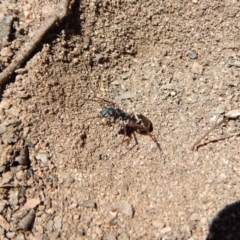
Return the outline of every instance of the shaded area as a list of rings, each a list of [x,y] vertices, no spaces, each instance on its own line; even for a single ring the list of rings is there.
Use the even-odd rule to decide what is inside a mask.
[[[240,201],[239,201],[229,205],[227,205],[222,211],[221,210],[217,216],[210,225],[209,234],[206,239],[207,240],[221,240],[219,239],[226,240],[233,240],[240,239]]]

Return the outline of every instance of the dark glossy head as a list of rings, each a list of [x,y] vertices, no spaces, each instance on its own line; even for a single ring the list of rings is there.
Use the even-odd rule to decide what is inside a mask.
[[[107,106],[108,107],[104,107],[101,111],[100,113],[101,117],[106,118],[116,117],[115,116],[116,112],[115,108]]]
[[[129,117],[129,115],[120,109],[119,108],[115,108],[108,106],[106,107],[104,107],[100,113],[101,116],[105,118],[110,118],[112,117],[116,119],[121,118],[124,120],[128,119]]]

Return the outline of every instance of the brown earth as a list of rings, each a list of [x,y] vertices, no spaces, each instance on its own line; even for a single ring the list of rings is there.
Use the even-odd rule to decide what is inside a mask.
[[[236,1],[187,0],[153,1],[122,0],[110,1],[91,0],[75,2],[67,19],[47,35],[26,64],[6,86],[0,104],[0,133],[1,137],[0,154],[0,178],[1,182],[0,207],[0,239],[102,239],[106,240],[145,239],[206,239],[212,219],[226,206],[239,200],[240,188],[240,166],[239,145],[240,123],[238,119],[230,120],[219,127],[203,140],[196,151],[190,150],[194,143],[209,129],[214,125],[219,115],[238,108],[240,96],[239,69],[235,66],[228,66],[228,61],[238,61],[239,52],[240,2]],[[44,20],[54,14],[59,1],[23,1],[5,0],[0,3],[0,17],[2,30],[7,16],[14,28],[1,35],[1,69],[6,68],[21,45],[30,39],[35,29],[39,28]],[[104,106],[95,96],[111,101],[121,98],[120,108],[128,113],[142,113],[153,122],[153,133],[161,145],[161,152],[149,136],[137,134],[138,146],[133,138],[121,144],[123,135],[117,135],[121,125],[120,119],[110,126],[104,125],[101,118],[97,117]],[[231,236],[222,234],[222,239],[238,239],[232,229]],[[219,239],[212,233],[208,239]],[[233,211],[232,215],[238,216],[239,212]],[[235,225],[231,220],[228,227]]]

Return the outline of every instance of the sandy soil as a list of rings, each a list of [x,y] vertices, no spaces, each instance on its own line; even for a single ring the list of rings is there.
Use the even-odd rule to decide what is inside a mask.
[[[0,202],[0,239],[102,239],[106,240],[149,239],[175,240],[186,239],[239,239],[240,208],[238,203],[240,191],[240,166],[239,145],[240,123],[238,119],[229,120],[216,129],[199,144],[197,151],[192,151],[191,147],[206,131],[213,127],[220,115],[239,108],[240,88],[238,66],[229,66],[228,63],[238,61],[240,45],[239,34],[240,3],[235,0],[218,1],[206,0],[179,1],[95,0],[75,2],[68,18],[47,35],[28,61],[4,88],[0,105],[0,179],[1,183]],[[0,62],[2,70],[10,63],[21,45],[30,39],[35,29],[39,28],[42,22],[55,13],[59,1],[23,1],[3,0],[0,4],[0,29],[5,29],[0,36],[1,40]],[[132,138],[121,145],[123,136],[117,133],[123,124],[120,119],[110,126],[106,125],[99,116],[101,109],[109,105],[95,97],[100,97],[110,101],[118,100],[119,107],[127,113],[141,113],[153,123],[153,134],[160,143],[161,152],[149,136],[137,134],[138,146]],[[226,205],[233,204],[231,210],[223,212],[210,230],[212,221]]]

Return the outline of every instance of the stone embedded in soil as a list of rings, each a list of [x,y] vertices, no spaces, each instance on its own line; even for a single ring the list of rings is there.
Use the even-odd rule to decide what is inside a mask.
[[[12,189],[9,194],[8,199],[12,206],[14,206],[18,204],[19,202],[19,188],[12,188]]]
[[[188,57],[191,59],[197,59],[198,55],[196,52],[196,51],[191,50],[188,54]]]
[[[72,204],[68,206],[69,211],[70,210],[75,208],[79,205],[76,203],[72,203]]]
[[[47,166],[49,162],[48,160],[48,156],[47,153],[46,153],[42,151],[38,151],[40,152],[36,155],[36,159],[41,161],[45,166]]]
[[[11,239],[15,238],[16,234],[15,232],[10,232],[10,231],[6,233],[6,237],[9,239]]]
[[[54,228],[59,230],[60,229],[62,228],[62,216],[56,216],[54,219]]]
[[[16,236],[16,240],[25,240],[26,239],[24,233],[20,233]]]
[[[13,54],[12,50],[8,47],[6,47],[2,49],[0,53],[2,57],[11,57]]]
[[[4,144],[10,144],[15,143],[17,142],[17,138],[18,137],[14,138],[14,127],[10,126],[9,125],[8,130],[6,133],[2,134],[2,138],[1,139]]]
[[[134,211],[132,205],[126,202],[122,202],[122,203],[115,204],[111,209],[112,212],[119,212],[125,214],[126,216],[133,217]]]
[[[162,234],[170,234],[172,230],[171,227],[166,227],[164,228],[160,231]]]
[[[87,49],[88,48],[90,43],[90,39],[89,36],[85,36],[84,38],[83,36],[83,45],[84,49]]]
[[[29,209],[27,208],[33,209],[40,204],[41,200],[38,198],[30,198],[32,199],[28,199],[26,203],[24,204],[24,208]]]
[[[18,117],[20,112],[20,109],[15,108],[17,107],[13,107],[7,110],[5,110],[6,113],[12,115],[16,117]]]
[[[7,109],[9,109],[11,106],[10,100],[9,102],[7,99],[3,99],[0,104],[0,108]]]
[[[88,200],[84,200],[83,202],[83,206],[89,208],[96,208],[96,203],[94,201]]]
[[[124,232],[120,234],[118,238],[118,240],[129,240],[130,238],[129,234],[126,232]]]
[[[200,220],[200,215],[196,213],[192,213],[190,217],[190,220],[193,221]]]
[[[158,229],[162,229],[164,226],[165,225],[164,222],[163,222],[159,220],[153,220],[152,223],[153,227]]]
[[[106,240],[116,240],[117,239],[115,235],[113,233],[109,233],[111,234],[107,234],[106,237],[105,235],[103,239]]]
[[[53,230],[53,221],[51,220],[47,222],[44,227],[45,227],[46,231],[48,232],[52,232]]]
[[[14,19],[14,16],[9,14],[7,15],[1,20],[0,25],[0,30],[1,28],[0,35],[0,41],[2,45],[3,46],[7,46],[9,39],[9,38],[12,33],[13,28],[12,27]]]
[[[125,80],[131,76],[132,72],[130,71],[126,73],[124,73],[120,75],[123,80]]]
[[[35,215],[35,214],[34,210],[30,210],[30,212],[21,220],[20,221],[18,224],[19,229],[26,230],[30,230],[32,227],[34,223]]]

